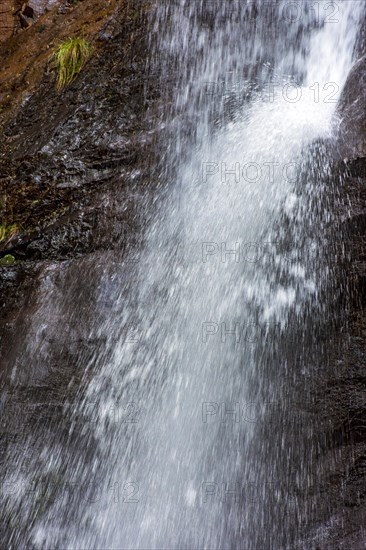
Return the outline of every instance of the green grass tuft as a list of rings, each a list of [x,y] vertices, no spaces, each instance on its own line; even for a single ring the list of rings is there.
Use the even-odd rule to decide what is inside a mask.
[[[18,233],[18,227],[15,223],[11,225],[0,225],[0,243],[11,238],[17,233]]]
[[[57,72],[57,77],[56,86],[58,90],[61,90],[71,83],[83,68],[90,57],[93,49],[91,43],[86,39],[82,37],[68,38],[56,48],[53,56],[55,61]]]

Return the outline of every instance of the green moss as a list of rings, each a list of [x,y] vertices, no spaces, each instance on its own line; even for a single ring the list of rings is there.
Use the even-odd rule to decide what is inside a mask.
[[[13,255],[9,254],[6,255],[0,259],[0,267],[2,267],[12,265],[15,263],[15,258]]]
[[[58,90],[61,90],[71,83],[81,71],[90,57],[92,53],[93,48],[90,42],[86,39],[82,37],[77,37],[73,38],[70,38],[59,45],[55,50],[53,55],[57,71],[57,77],[56,86]]]

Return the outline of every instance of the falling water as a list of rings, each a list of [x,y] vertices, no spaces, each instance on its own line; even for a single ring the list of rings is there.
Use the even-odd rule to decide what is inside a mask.
[[[155,203],[156,211],[134,255],[100,279],[99,302],[109,294],[114,305],[97,331],[108,336],[106,346],[90,360],[85,376],[87,387],[72,415],[75,425],[83,418],[82,439],[76,457],[70,458],[66,449],[43,442],[43,470],[48,476],[62,470],[71,482],[88,487],[87,494],[55,499],[32,525],[30,539],[34,548],[185,549],[241,548],[245,550],[294,547],[299,541],[310,512],[298,495],[309,490],[313,454],[301,439],[311,435],[311,415],[304,422],[291,423],[294,389],[289,383],[306,377],[322,358],[313,338],[306,344],[304,323],[313,324],[324,312],[322,299],[331,275],[320,236],[332,215],[322,198],[328,171],[326,148],[334,133],[336,103],[350,69],[363,5],[361,1],[334,2],[213,2],[181,0],[159,2],[151,24],[152,64],[162,58],[161,86],[170,75],[175,76],[174,103],[166,109],[167,138],[161,175],[162,191]],[[132,280],[128,290],[111,284],[125,271]]]

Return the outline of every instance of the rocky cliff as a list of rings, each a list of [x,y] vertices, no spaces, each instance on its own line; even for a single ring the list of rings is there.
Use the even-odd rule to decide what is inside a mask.
[[[76,260],[79,256],[116,247],[133,225],[131,174],[136,188],[153,187],[152,174],[147,160],[154,150],[153,143],[155,138],[149,118],[156,116],[159,95],[156,77],[147,71],[147,42],[145,30],[149,7],[148,3],[92,0],[86,3],[60,3],[36,20],[32,26],[6,41],[1,47],[3,66],[0,73],[0,123],[3,137],[0,147],[0,211],[2,228],[13,228],[0,241],[0,259],[12,257],[15,264],[4,268],[2,280],[2,313],[5,318],[10,314],[15,282],[17,295],[21,295],[21,281],[24,273],[42,268],[49,261]],[[53,47],[65,38],[82,33],[91,40],[95,47],[94,55],[83,72],[70,86],[60,93],[55,90],[55,74],[51,61]],[[129,178],[129,196],[124,196],[124,181]],[[112,200],[116,193],[125,199]]]
[[[366,472],[366,324],[365,320],[366,290],[366,113],[365,105],[366,93],[366,56],[361,56],[350,72],[337,109],[339,120],[339,131],[333,157],[333,176],[339,183],[339,190],[334,217],[340,239],[339,258],[343,257],[343,262],[338,265],[338,283],[344,301],[342,327],[331,336],[334,342],[334,353],[329,360],[331,367],[325,379],[317,381],[317,401],[323,412],[319,414],[319,426],[327,433],[328,441],[327,450],[320,460],[322,470],[327,472],[324,479],[319,479],[319,490],[326,505],[316,538],[319,542],[315,547],[322,550],[345,549],[363,550],[365,544],[366,506],[365,476]]]

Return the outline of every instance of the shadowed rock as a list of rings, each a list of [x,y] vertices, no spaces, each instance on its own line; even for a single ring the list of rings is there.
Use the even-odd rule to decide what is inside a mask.
[[[361,157],[366,157],[366,55],[357,61],[350,73],[343,91],[338,108],[338,113],[341,119],[339,131],[340,151],[343,158],[353,159]]]

